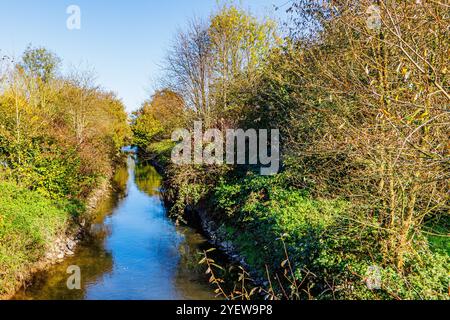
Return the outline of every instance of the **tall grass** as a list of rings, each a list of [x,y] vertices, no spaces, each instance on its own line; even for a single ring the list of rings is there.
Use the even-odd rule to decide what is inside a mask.
[[[49,246],[58,236],[63,235],[68,225],[70,218],[70,205],[66,202],[55,202],[44,197],[38,193],[21,188],[14,184],[9,182],[0,182],[0,296],[11,292],[20,277],[25,275],[29,270],[30,266],[38,261],[42,258]]]

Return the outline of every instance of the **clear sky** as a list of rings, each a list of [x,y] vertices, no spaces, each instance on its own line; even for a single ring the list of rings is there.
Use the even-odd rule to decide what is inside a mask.
[[[98,84],[104,88],[116,92],[123,99],[128,111],[136,110],[155,88],[157,79],[161,76],[161,62],[170,45],[173,34],[192,17],[208,17],[217,6],[217,0],[52,0],[0,0],[0,53],[18,57],[30,43],[34,46],[44,46],[62,58],[64,70],[73,65],[96,70]],[[238,2],[258,16],[265,15],[275,17],[274,5],[283,5],[287,0],[242,0]],[[68,5],[78,5],[81,10],[81,30],[70,30],[65,26],[69,16],[66,12]]]

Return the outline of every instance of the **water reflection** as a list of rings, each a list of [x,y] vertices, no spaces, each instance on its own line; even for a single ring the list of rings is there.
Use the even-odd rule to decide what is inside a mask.
[[[138,163],[135,168],[135,181],[138,188],[150,196],[160,196],[161,176],[157,172],[155,168],[152,166],[147,165]]]
[[[92,227],[92,236],[78,248],[75,256],[37,276],[32,286],[21,291],[15,298],[20,299],[196,299],[213,299],[211,289],[207,284],[203,270],[198,265],[198,250],[208,247],[205,239],[193,229],[185,227],[178,227],[169,219],[160,195],[161,177],[153,167],[143,164],[136,164],[131,155],[128,160],[128,166],[117,171],[114,180],[114,193],[100,205],[96,220]],[[82,290],[67,290],[66,283],[68,276],[66,270],[69,265],[79,265],[82,273]]]

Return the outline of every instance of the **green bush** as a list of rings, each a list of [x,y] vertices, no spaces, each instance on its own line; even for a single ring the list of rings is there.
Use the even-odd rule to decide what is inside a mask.
[[[164,166],[168,166],[169,165],[171,161],[171,157],[172,149],[174,148],[175,144],[175,143],[170,140],[163,140],[159,142],[155,142],[147,146],[145,150],[148,153],[157,157],[157,159],[158,163]]]
[[[70,218],[70,212],[75,214],[79,209],[76,205],[61,201],[57,202],[47,199],[37,192],[27,190],[19,187],[12,183],[4,182],[0,182],[0,234],[0,295],[10,291],[18,276],[27,272],[30,264],[38,261],[44,255],[47,248],[57,237],[65,232]]]
[[[273,177],[250,176],[244,179],[231,182],[221,181],[215,191],[214,197],[217,208],[223,212],[223,228],[245,258],[247,263],[264,278],[267,266],[272,274],[283,275],[285,270],[279,265],[286,260],[285,247],[294,272],[297,283],[302,283],[302,288],[296,288],[296,294],[308,298],[312,295],[317,298],[326,299],[438,299],[447,298],[448,272],[448,255],[433,253],[425,239],[418,237],[414,246],[417,250],[416,254],[409,256],[404,272],[399,272],[388,262],[383,260],[382,251],[382,239],[387,236],[379,229],[375,218],[372,226],[362,225],[352,217],[350,203],[338,200],[311,199],[306,191],[283,188],[283,176]],[[369,290],[365,282],[368,269],[374,265],[380,268],[382,287],[378,290]]]

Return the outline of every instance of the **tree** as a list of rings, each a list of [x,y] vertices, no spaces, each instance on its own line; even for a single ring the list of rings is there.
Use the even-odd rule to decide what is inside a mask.
[[[368,23],[373,5],[372,1],[299,1],[294,2],[292,10],[295,16],[292,37],[297,40],[294,47],[284,56],[292,60],[276,76],[295,75],[298,87],[291,95],[297,107],[290,110],[291,125],[287,128],[292,155],[301,171],[297,174],[315,183],[315,189],[322,196],[343,196],[352,200],[359,219],[371,224],[375,219],[381,235],[379,242],[385,260],[405,272],[407,258],[414,254],[414,243],[420,236],[420,230],[426,220],[448,211],[448,131],[449,113],[447,107],[450,101],[448,85],[449,39],[448,6],[439,2],[377,1],[378,24],[374,27]],[[301,31],[311,25],[315,25],[315,31],[306,34]]]
[[[26,73],[38,79],[44,83],[46,83],[55,77],[61,62],[61,59],[47,49],[42,47],[38,47],[34,48],[30,45],[23,54],[22,59],[20,66],[24,69]]]
[[[63,100],[63,104],[61,107],[65,110],[64,114],[68,115],[72,130],[77,140],[78,144],[82,145],[86,138],[89,134],[88,130],[94,126],[92,125],[96,122],[95,113],[97,110],[96,106],[98,89],[94,83],[94,76],[92,72],[86,71],[84,72],[74,72],[64,81],[62,93]]]
[[[101,90],[95,85],[92,74],[80,71],[66,77],[59,76],[56,67],[58,59],[44,48],[26,50],[20,63],[12,63],[8,71],[2,79],[0,98],[0,146],[2,169],[8,172],[8,177],[25,187],[39,191],[50,197],[75,197],[83,200],[95,186],[100,176],[108,176],[112,170],[112,161],[116,159],[120,149],[130,136],[127,116],[123,104],[115,95]]]
[[[210,26],[208,30],[212,53],[214,57],[214,77],[218,87],[215,91],[218,96],[221,103],[221,108],[225,110],[228,103],[228,94],[231,86],[237,82],[239,76],[250,82],[256,78],[256,74],[260,65],[268,55],[272,47],[278,44],[279,39],[276,33],[276,24],[270,20],[266,20],[261,22],[243,10],[233,6],[228,6],[224,5],[211,19]]]
[[[249,88],[257,77],[259,67],[268,56],[272,48],[280,42],[276,32],[276,24],[270,20],[260,21],[246,12],[233,6],[224,6],[205,23],[195,20],[191,21],[187,30],[178,33],[175,41],[166,59],[170,88],[182,96],[188,108],[195,111],[194,116],[203,121],[206,127],[218,124],[226,111],[240,102],[229,95],[231,91],[236,91],[243,87]]]
[[[173,130],[182,127],[185,123],[185,118],[184,114],[185,110],[185,106],[183,98],[178,94],[174,92],[169,89],[163,89],[158,91],[152,96],[152,100],[149,104],[150,109],[156,120],[160,122],[164,129],[165,137],[170,137]]]
[[[160,137],[164,131],[163,125],[156,119],[148,105],[146,105],[139,110],[139,111],[135,113],[135,119],[132,126],[133,136],[133,143],[137,146],[141,148],[142,150],[146,150],[150,143],[153,142]]]
[[[214,102],[211,92],[213,77],[213,60],[210,44],[207,24],[197,20],[192,20],[185,31],[181,31],[177,34],[172,48],[169,52],[166,59],[169,87],[183,97],[188,108],[194,110],[199,117],[208,125],[212,122],[212,110]]]

